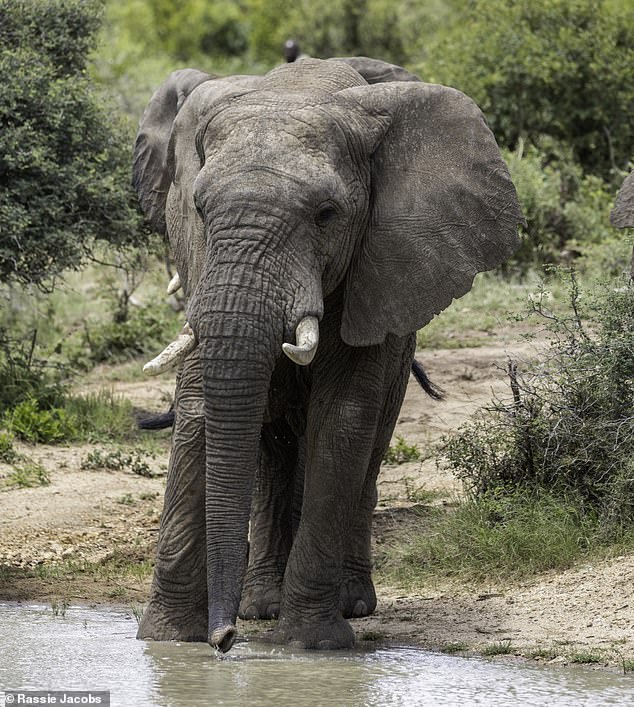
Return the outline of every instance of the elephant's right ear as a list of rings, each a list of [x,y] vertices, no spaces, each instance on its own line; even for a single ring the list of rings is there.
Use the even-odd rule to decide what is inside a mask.
[[[135,144],[132,183],[138,195],[142,209],[151,226],[159,233],[166,235],[165,207],[170,178],[167,167],[167,158],[168,144],[174,120],[185,101],[192,91],[203,82],[217,77],[194,69],[183,69],[172,73],[153,95],[142,117]]]

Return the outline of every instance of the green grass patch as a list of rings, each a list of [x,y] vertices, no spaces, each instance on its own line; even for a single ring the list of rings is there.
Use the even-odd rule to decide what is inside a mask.
[[[506,655],[513,654],[514,651],[510,640],[506,640],[502,641],[497,641],[490,644],[486,646],[482,649],[482,655],[490,657],[501,655]]]
[[[145,607],[141,605],[131,605],[129,609],[131,617],[136,621],[137,625],[140,623],[142,617],[145,610]]]
[[[132,405],[128,400],[116,395],[110,390],[104,390],[85,396],[71,396],[65,402],[65,409],[76,419],[77,441],[96,442],[102,440],[128,440],[136,437],[138,433],[133,415]]]
[[[634,659],[621,659],[621,665],[623,670],[623,674],[634,673]]]
[[[405,496],[407,500],[413,503],[425,505],[431,504],[446,495],[444,491],[433,489],[427,489],[424,485],[420,486],[416,485],[414,479],[410,477],[405,477],[401,480],[405,488]]]
[[[397,436],[395,444],[390,445],[384,457],[384,463],[392,465],[397,465],[413,461],[420,460],[422,455],[416,444],[408,444],[402,436]]]
[[[40,464],[34,461],[26,455],[19,453],[14,446],[13,436],[6,432],[0,432],[0,462],[10,466],[10,471],[0,479],[0,489],[17,488],[25,488],[49,485],[50,479],[47,470]]]
[[[42,465],[27,458],[21,458],[14,466],[12,471],[2,481],[2,485],[6,488],[28,488],[40,486],[46,486],[50,484],[50,479],[47,471]]]
[[[604,656],[594,652],[583,650],[574,652],[569,656],[569,662],[577,664],[598,664],[606,662]]]
[[[117,582],[123,582],[127,579],[142,581],[150,577],[153,571],[153,561],[150,557],[151,553],[149,549],[142,547],[139,543],[139,549],[123,552],[116,549],[109,558],[99,562],[91,562],[87,560],[69,558],[60,562],[39,564],[32,568],[17,568],[0,565],[0,579],[6,582],[23,579],[32,578],[44,580],[59,580],[70,581],[81,578],[92,577],[96,579]]]
[[[577,502],[563,500],[546,493],[518,493],[514,496],[492,497],[465,500],[454,509],[432,508],[421,520],[419,529],[383,548],[377,559],[377,574],[382,581],[411,589],[438,578],[454,578],[461,581],[479,583],[529,577],[544,571],[569,567],[600,545],[600,528],[596,519],[585,514]]]
[[[539,647],[532,650],[527,653],[527,657],[532,659],[539,660],[552,660],[558,657],[562,653],[554,647],[546,648],[548,647]]]
[[[469,646],[463,642],[454,642],[443,646],[440,650],[440,652],[450,655],[452,655],[465,652],[469,650]]]
[[[515,313],[526,310],[526,304],[532,294],[542,286],[544,274],[535,271],[521,279],[504,278],[494,273],[484,273],[477,276],[472,289],[465,295],[457,300],[417,333],[417,348],[445,348],[450,349],[476,347],[486,345],[503,334],[508,339],[515,339],[527,330],[527,326],[523,318],[518,318]],[[548,281],[549,297],[558,302],[563,289],[559,282],[553,279]]]
[[[81,460],[81,469],[122,470],[127,470],[138,475],[146,477],[152,477],[152,471],[140,452],[135,451],[128,453],[121,449],[116,449],[108,450],[99,448],[90,452]]]
[[[55,599],[51,601],[51,609],[54,616],[64,618],[66,614],[66,612],[70,605],[70,601],[66,598],[59,600]]]
[[[367,630],[362,633],[360,637],[361,641],[370,642],[377,642],[383,640],[386,636],[381,632],[373,630]]]

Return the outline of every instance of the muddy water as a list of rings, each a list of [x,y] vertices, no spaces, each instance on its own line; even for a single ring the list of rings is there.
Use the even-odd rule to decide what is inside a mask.
[[[217,658],[206,645],[143,642],[135,640],[136,621],[129,612],[71,606],[55,617],[51,606],[0,604],[0,705],[4,705],[2,689],[110,690],[113,707],[229,705],[252,707],[267,705],[373,707],[393,705],[528,706],[535,707],[625,705],[634,704],[634,677],[580,669],[547,669],[525,664],[512,664],[442,655],[411,648],[385,648],[368,651],[325,653],[292,651],[256,642],[239,642],[227,656]]]

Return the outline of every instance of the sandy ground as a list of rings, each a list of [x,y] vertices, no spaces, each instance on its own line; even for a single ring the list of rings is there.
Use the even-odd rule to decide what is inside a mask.
[[[125,470],[104,471],[80,469],[82,461],[94,447],[32,447],[24,450],[48,469],[51,482],[48,486],[0,491],[0,600],[69,601],[73,603],[113,602],[135,608],[147,599],[150,581],[147,562],[152,559],[159,523],[165,479],[167,441],[165,451],[148,460],[152,477],[139,476]],[[510,646],[514,654],[564,663],[587,651],[602,658],[600,664],[616,667],[634,659],[634,555],[580,566],[564,572],[542,574],[520,584],[469,587],[438,584],[407,595],[387,586],[378,586],[379,604],[374,616],[352,622],[360,640],[377,639],[438,649],[461,649],[467,653],[485,652],[497,646]],[[455,429],[494,395],[508,396],[505,372],[508,355],[521,360],[531,358],[532,349],[526,344],[506,348],[502,346],[420,352],[419,356],[433,380],[447,392],[443,402],[431,401],[412,379],[395,433],[424,450],[442,435]],[[450,497],[460,493],[460,484],[431,460],[383,467],[379,481],[380,500],[375,523],[376,542],[382,542],[416,522],[411,489],[433,490]],[[173,389],[173,380],[166,378],[159,381],[111,384],[139,407],[160,410]],[[131,563],[145,569],[137,574],[129,571]],[[249,633],[262,629],[252,624],[244,629]],[[89,564],[91,572],[80,571]]]

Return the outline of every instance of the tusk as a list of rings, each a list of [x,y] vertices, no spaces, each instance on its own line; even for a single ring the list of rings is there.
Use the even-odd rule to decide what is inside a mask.
[[[311,363],[316,353],[319,340],[319,328],[318,319],[313,316],[303,317],[296,329],[296,346],[285,342],[282,346],[283,352],[293,361],[299,365],[305,366]]]
[[[169,283],[167,289],[167,295],[171,295],[181,288],[180,276],[177,272],[172,278]]]
[[[196,347],[198,343],[192,330],[188,322],[186,323],[177,338],[166,347],[162,352],[143,367],[144,374],[152,375],[157,375],[179,365]]]

